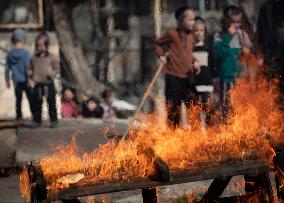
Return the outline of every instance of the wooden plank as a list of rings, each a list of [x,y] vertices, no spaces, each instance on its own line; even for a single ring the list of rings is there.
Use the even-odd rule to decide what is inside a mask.
[[[220,196],[223,192],[231,180],[232,178],[232,176],[227,176],[229,177],[221,178],[215,178],[209,187],[207,191],[203,197],[202,198],[200,202],[204,202],[213,201],[214,199],[215,198]]]
[[[157,193],[156,188],[144,188],[143,187],[142,192],[143,203],[157,203]]]
[[[10,120],[12,121],[1,121],[0,124],[0,129],[15,128],[16,128],[20,125],[14,120],[15,121]]]
[[[125,181],[113,182],[99,184],[93,185],[77,186],[75,185],[71,187],[57,191],[53,190],[48,191],[48,201],[52,201],[56,200],[67,199],[85,196],[103,194],[115,192],[134,190],[137,189],[150,188],[158,186],[162,186],[169,185],[185,183],[224,177],[231,176],[247,174],[259,174],[271,170],[268,166],[261,161],[248,160],[246,161],[242,161],[229,164],[225,164],[220,166],[212,167],[207,167],[204,169],[194,173],[192,172],[175,172],[171,173],[171,180],[166,182],[162,182],[152,181],[148,178],[140,179],[130,182]]]
[[[66,200],[62,200],[62,203],[80,203],[82,202],[77,199],[68,199]]]
[[[269,175],[269,172],[264,172],[262,176],[264,180],[262,181],[264,182],[263,185],[267,193],[269,201],[269,203],[273,203],[274,202],[273,189],[272,183]]]

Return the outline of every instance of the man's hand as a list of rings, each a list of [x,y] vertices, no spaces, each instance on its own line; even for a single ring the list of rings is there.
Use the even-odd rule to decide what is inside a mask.
[[[250,49],[246,46],[245,45],[242,49],[242,52],[246,54],[249,54],[250,53]]]
[[[229,26],[228,31],[228,33],[232,36],[234,36],[237,32],[237,30],[234,24],[233,23]]]
[[[35,82],[33,80],[29,79],[28,80],[28,84],[27,82],[28,86],[29,87],[34,88],[35,84]]]
[[[195,61],[193,65],[193,69],[194,69],[196,75],[199,75],[201,71],[201,67],[198,61]]]
[[[10,89],[11,86],[10,81],[6,81],[6,88],[9,89]]]
[[[263,66],[264,62],[263,57],[259,56],[257,58],[257,65],[259,66]]]
[[[164,64],[168,63],[167,62],[167,57],[165,56],[161,56],[159,57],[161,62]]]

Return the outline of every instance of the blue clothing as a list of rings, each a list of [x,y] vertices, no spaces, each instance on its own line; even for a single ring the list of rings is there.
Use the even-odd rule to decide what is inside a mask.
[[[5,73],[5,80],[8,81],[10,80],[10,71],[12,71],[12,80],[15,82],[26,82],[27,80],[27,69],[30,63],[31,57],[30,53],[25,49],[23,48],[12,48],[14,49],[10,50],[6,58]]]

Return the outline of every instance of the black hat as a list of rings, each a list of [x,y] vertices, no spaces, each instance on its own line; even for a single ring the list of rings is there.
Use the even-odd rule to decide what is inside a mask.
[[[183,6],[178,8],[175,10],[175,18],[178,20],[179,19],[182,14],[183,16],[183,13],[187,10],[195,10],[192,8],[187,6]]]
[[[242,11],[240,7],[234,5],[230,5],[228,6],[224,9],[223,14],[225,17],[230,17],[232,15],[238,15],[242,13]]]

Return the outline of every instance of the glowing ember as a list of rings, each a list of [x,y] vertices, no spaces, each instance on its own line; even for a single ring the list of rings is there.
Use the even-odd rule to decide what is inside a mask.
[[[160,121],[165,118],[157,118],[153,115],[145,117],[143,125],[138,129],[130,131],[130,138],[126,141],[117,144],[112,140],[90,153],[82,154],[77,151],[75,140],[68,146],[62,146],[51,156],[44,158],[40,162],[45,178],[49,188],[60,188],[65,187],[55,181],[66,175],[80,173],[84,175],[83,183],[97,183],[101,181],[118,180],[126,180],[130,181],[138,177],[145,177],[154,172],[152,161],[139,152],[144,148],[151,147],[157,155],[165,161],[170,167],[170,171],[187,170],[192,171],[197,170],[201,167],[216,165],[226,161],[247,159],[251,157],[261,159],[270,164],[275,154],[273,150],[273,146],[283,143],[284,139],[282,131],[282,114],[276,105],[277,91],[261,77],[259,72],[253,71],[253,82],[245,77],[237,82],[236,86],[231,92],[231,96],[233,112],[228,119],[227,124],[223,125],[222,124],[210,127],[206,131],[201,127],[200,120],[200,108],[197,106],[193,106],[190,111],[190,126],[185,128],[180,128],[175,130],[168,128],[166,124]],[[255,59],[250,56],[242,60],[249,68],[254,64],[253,68],[256,68],[255,63]]]

